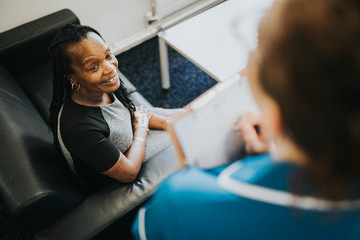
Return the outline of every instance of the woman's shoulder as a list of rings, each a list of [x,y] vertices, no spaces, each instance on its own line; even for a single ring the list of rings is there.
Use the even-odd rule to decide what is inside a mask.
[[[82,133],[97,130],[109,132],[108,126],[101,111],[100,107],[90,107],[84,106],[74,103],[71,99],[67,99],[65,102],[61,113],[60,124],[62,134],[66,134],[67,132],[71,132],[71,136],[77,133],[82,134]]]
[[[103,118],[101,115],[101,108],[99,107],[93,107],[81,105],[76,103],[70,98],[68,98],[65,102],[62,109],[61,118],[61,122],[70,120],[73,121],[89,121],[90,119]]]

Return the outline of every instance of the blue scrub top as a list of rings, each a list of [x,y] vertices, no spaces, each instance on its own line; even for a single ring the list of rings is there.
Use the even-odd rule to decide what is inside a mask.
[[[157,192],[139,212],[133,226],[133,234],[136,239],[158,240],[165,239],[295,239],[360,239],[360,200],[353,200],[345,201],[335,209],[332,203],[323,199],[312,196],[311,184],[302,184],[302,190],[308,194],[295,196],[290,192],[294,187],[292,179],[300,173],[302,169],[289,162],[274,162],[269,154],[238,161],[230,165],[209,170],[205,170],[193,167],[175,173],[163,183]]]

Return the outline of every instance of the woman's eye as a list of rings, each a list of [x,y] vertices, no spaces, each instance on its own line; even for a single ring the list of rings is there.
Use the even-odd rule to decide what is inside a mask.
[[[89,70],[90,71],[96,70],[98,66],[99,65],[94,65],[90,67]]]

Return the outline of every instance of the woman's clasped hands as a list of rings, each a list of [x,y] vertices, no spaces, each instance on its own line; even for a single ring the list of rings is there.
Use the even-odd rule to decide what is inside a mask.
[[[149,110],[144,108],[143,106],[137,106],[133,116],[134,116],[133,121],[133,125],[134,129],[139,128],[144,128],[148,130],[149,128],[149,122],[152,115],[153,114],[149,113]]]

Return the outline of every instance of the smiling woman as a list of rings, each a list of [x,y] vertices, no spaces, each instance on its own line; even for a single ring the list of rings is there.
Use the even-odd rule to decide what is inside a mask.
[[[167,122],[173,114],[181,110],[159,109],[145,109],[141,107],[136,107],[130,99],[122,81],[119,77],[118,62],[107,44],[98,32],[91,27],[79,25],[66,25],[55,37],[50,49],[53,65],[54,76],[53,85],[53,97],[50,112],[50,125],[54,134],[56,147],[60,149],[68,162],[69,166],[84,182],[89,188],[96,190],[114,180],[122,182],[133,182],[139,173],[142,163],[169,145],[170,140],[165,130]]]
[[[68,77],[73,86],[77,86],[78,90],[73,93],[72,98],[78,103],[84,105],[96,106],[103,103],[108,104],[112,101],[107,93],[116,91],[120,85],[119,77],[117,71],[118,63],[116,58],[111,52],[109,47],[100,36],[92,32],[88,32],[87,38],[76,44],[69,46],[68,51],[71,56],[73,56],[73,63],[74,73]]]

